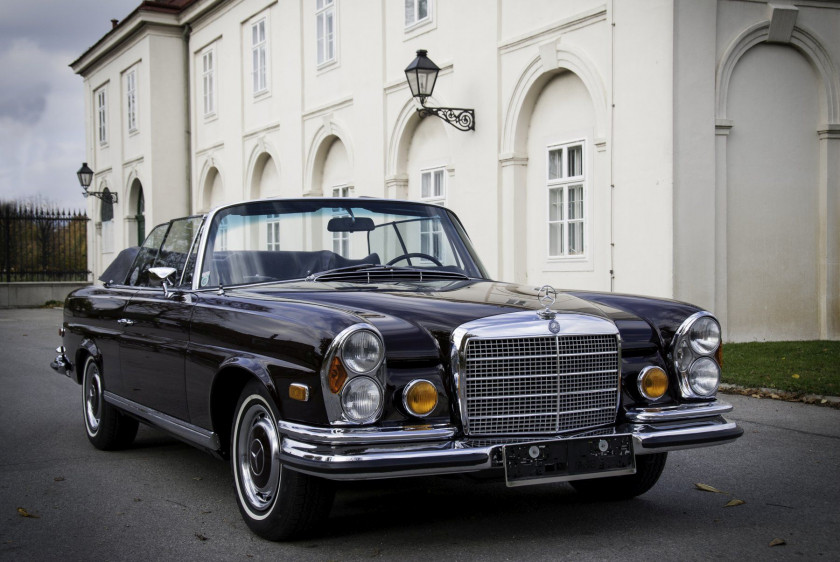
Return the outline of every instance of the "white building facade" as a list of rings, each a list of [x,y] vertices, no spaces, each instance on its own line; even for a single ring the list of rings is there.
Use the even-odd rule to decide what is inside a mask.
[[[94,187],[119,192],[112,219],[98,199],[89,203],[96,225],[91,242],[91,269],[98,274],[122,247],[138,244],[138,223],[153,224],[249,198],[352,195],[424,200],[446,205],[461,217],[490,274],[497,279],[567,288],[636,293],[690,301],[716,312],[730,341],[840,338],[840,3],[813,0],[783,4],[725,0],[564,1],[322,0],[177,0],[141,6],[71,65],[85,79],[88,163],[96,172]],[[476,131],[462,132],[435,117],[419,118],[403,72],[421,48],[442,68],[429,105],[475,109]]]

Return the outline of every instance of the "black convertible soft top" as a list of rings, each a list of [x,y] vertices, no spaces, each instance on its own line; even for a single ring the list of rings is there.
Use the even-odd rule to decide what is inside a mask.
[[[137,246],[129,247],[121,251],[113,261],[103,272],[100,276],[98,280],[108,283],[115,283],[120,284],[124,283],[130,268],[140,248]]]

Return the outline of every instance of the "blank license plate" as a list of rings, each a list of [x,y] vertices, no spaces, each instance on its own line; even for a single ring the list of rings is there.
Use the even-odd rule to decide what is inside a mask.
[[[508,486],[515,486],[628,474],[635,474],[635,458],[633,452],[632,439],[630,435],[611,435],[602,437],[591,437],[507,445],[503,447],[506,481]]]

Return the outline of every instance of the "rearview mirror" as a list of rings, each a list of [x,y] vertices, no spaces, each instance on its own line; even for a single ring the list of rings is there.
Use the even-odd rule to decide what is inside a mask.
[[[348,216],[332,218],[328,223],[328,232],[369,232],[375,230],[375,225],[372,219],[368,218],[357,218]]]

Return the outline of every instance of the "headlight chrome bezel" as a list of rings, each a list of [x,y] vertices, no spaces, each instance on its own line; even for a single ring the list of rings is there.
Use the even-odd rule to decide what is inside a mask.
[[[361,425],[373,423],[380,419],[384,410],[385,394],[385,350],[383,337],[375,327],[366,323],[359,323],[350,326],[342,331],[334,338],[325,355],[320,374],[321,378],[325,407],[330,424],[336,426]],[[360,377],[364,377],[371,380],[378,388],[379,405],[374,414],[364,418],[355,418],[346,411],[345,403],[346,393],[352,381]],[[352,365],[345,357],[346,344],[359,332],[366,332],[378,340],[379,356],[370,369],[365,371],[360,369],[358,364]],[[330,368],[337,360],[347,377],[342,379],[340,388],[332,389],[330,385]]]
[[[722,345],[722,334],[719,322],[712,314],[706,311],[702,311],[694,314],[684,321],[675,334],[671,348],[672,363],[676,372],[681,394],[684,398],[697,399],[710,399],[715,398],[720,381],[721,367],[717,360],[718,351]],[[708,364],[708,360],[713,364],[717,372],[717,380],[709,392],[704,392],[702,388],[698,387],[695,380],[699,373],[698,369]],[[717,343],[711,349],[698,343],[693,337],[696,333],[697,321],[706,324],[713,322],[712,332],[716,333]]]

